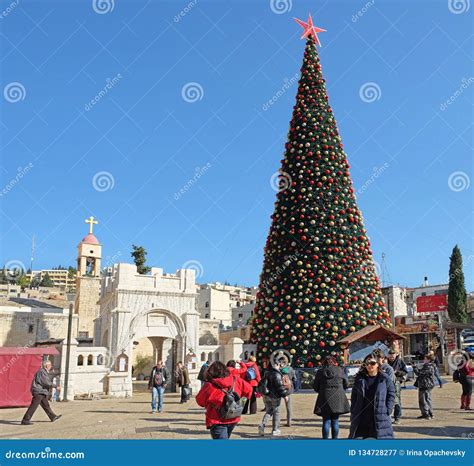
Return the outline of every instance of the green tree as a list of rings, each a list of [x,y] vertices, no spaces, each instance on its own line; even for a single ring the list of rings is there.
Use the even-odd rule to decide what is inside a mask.
[[[74,279],[77,273],[77,269],[75,267],[69,266],[68,269],[68,278],[70,279]]]
[[[8,276],[8,272],[5,265],[4,265],[0,273],[0,284],[7,284],[9,283]]]
[[[256,343],[259,358],[268,357],[276,350],[286,350],[291,353],[294,367],[311,367],[321,364],[321,359],[329,353],[340,359],[343,355],[336,342],[347,335],[375,323],[390,327],[390,319],[383,300],[379,281],[375,269],[370,244],[356,200],[349,171],[349,166],[332,110],[329,103],[319,57],[313,37],[309,37],[307,41],[294,109],[279,176],[277,197],[271,225],[264,252],[264,258],[252,329],[252,341]]]
[[[44,287],[53,287],[54,285],[54,284],[49,274],[46,272],[43,276],[39,284],[39,286]]]
[[[146,257],[147,253],[145,249],[141,246],[132,245],[132,249],[131,256],[133,257],[135,265],[137,266],[137,270],[139,274],[146,274],[150,272],[151,268],[145,265],[146,261]]]
[[[459,248],[456,244],[450,257],[449,277],[448,298],[448,313],[451,320],[455,322],[464,323],[468,323],[467,302],[467,295],[465,287],[465,283],[463,270],[462,255]]]
[[[30,283],[30,278],[25,274],[21,274],[16,280],[16,284],[20,286],[23,290],[28,287],[29,287]]]

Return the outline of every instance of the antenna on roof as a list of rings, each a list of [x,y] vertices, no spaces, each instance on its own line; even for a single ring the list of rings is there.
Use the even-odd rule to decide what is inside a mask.
[[[381,277],[382,287],[384,287],[390,284],[391,284],[391,279],[386,262],[385,257],[386,259],[386,255],[383,251],[381,256],[382,258],[380,269],[381,267]]]

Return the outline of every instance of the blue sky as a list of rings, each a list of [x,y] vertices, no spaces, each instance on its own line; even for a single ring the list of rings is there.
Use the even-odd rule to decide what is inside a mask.
[[[472,141],[472,9],[468,0],[392,1],[324,0],[181,1],[101,0],[67,1],[1,2],[1,153],[1,264],[17,261],[29,265],[31,238],[36,237],[35,268],[74,264],[77,244],[88,231],[84,219],[93,214],[100,222],[94,231],[104,247],[105,264],[130,261],[131,243],[145,246],[150,264],[172,272],[189,262],[199,269],[199,281],[226,281],[257,285],[275,196],[269,180],[279,167],[296,93],[295,76],[300,67],[305,45],[293,16],[305,19],[311,10],[315,24],[324,28],[320,53],[330,99],[350,162],[353,179],[377,263],[385,252],[389,281],[410,286],[419,285],[426,274],[432,283],[445,282],[451,249],[458,242],[464,255],[467,289],[473,290]]]

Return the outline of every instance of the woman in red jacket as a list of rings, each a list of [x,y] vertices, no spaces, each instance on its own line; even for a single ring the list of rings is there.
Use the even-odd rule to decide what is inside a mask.
[[[244,378],[244,376],[247,370],[247,365],[240,360],[229,360],[226,365],[228,370],[231,376],[232,375],[238,377]],[[238,369],[237,365],[238,363],[239,367]]]
[[[259,383],[261,379],[261,375],[258,367],[256,363],[256,359],[254,356],[250,356],[246,365],[247,369],[243,377],[253,388],[252,395],[250,399],[248,399],[244,407],[243,414],[257,414],[257,403],[256,390]]]
[[[231,375],[227,367],[222,362],[216,361],[209,366],[206,372],[206,382],[199,392],[196,396],[196,401],[198,405],[206,408],[206,426],[209,430],[213,439],[229,439],[233,430],[240,420],[240,417],[229,419],[222,419],[219,413],[219,409],[222,405],[224,397],[224,391],[229,390],[233,385],[233,390],[240,397],[250,398],[252,394],[252,386],[240,377]]]

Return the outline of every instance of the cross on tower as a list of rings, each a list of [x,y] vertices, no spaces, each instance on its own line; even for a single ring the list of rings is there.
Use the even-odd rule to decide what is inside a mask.
[[[98,221],[95,220],[93,216],[90,216],[89,218],[85,220],[86,221],[84,222],[89,224],[89,234],[93,234],[93,226],[94,224],[98,224]]]

